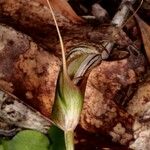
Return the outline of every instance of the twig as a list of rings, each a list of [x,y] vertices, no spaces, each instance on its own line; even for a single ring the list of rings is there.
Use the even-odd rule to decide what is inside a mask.
[[[118,28],[122,27],[122,26],[127,18],[129,13],[130,9],[128,6],[130,5],[128,4],[132,5],[134,4],[136,0],[123,0],[121,4],[120,5],[119,10],[115,15],[112,20],[111,23],[114,27],[118,27]],[[103,45],[107,50],[108,51],[103,51],[101,55],[102,55],[102,59],[106,59],[108,58],[111,51],[112,50],[115,43],[111,41],[106,43],[103,43]]]
[[[119,8],[119,11],[116,13],[111,22],[115,27],[121,27],[127,18],[128,15],[130,10],[128,6],[129,6],[129,4],[133,5],[134,4],[136,0],[123,0]]]

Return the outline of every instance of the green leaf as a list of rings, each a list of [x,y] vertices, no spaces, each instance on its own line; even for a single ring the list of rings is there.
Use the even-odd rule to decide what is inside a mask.
[[[43,134],[37,131],[29,130],[26,130],[19,132],[12,140],[8,141],[3,141],[4,150],[48,150],[49,146],[49,141],[47,137]]]
[[[50,138],[50,142],[51,146],[49,150],[67,150],[65,149],[65,145],[64,132],[62,130],[57,127],[53,125],[52,125],[48,133],[48,134]]]

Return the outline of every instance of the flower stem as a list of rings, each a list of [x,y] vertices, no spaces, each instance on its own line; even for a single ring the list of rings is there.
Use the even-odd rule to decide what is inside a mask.
[[[64,133],[65,139],[66,150],[74,150],[74,131],[67,131]]]

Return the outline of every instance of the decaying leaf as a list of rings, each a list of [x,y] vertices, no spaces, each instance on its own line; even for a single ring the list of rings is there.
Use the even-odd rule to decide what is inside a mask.
[[[133,125],[134,137],[134,142],[130,143],[130,148],[136,150],[149,150],[150,146],[150,74],[148,71],[147,78],[144,82],[140,84],[138,89],[131,100],[128,105],[127,111],[133,116],[135,116],[135,120]]]
[[[50,0],[51,3],[54,9],[55,10],[65,16],[73,22],[77,22],[75,23],[80,22],[84,20],[78,16],[74,11],[66,0],[58,0],[60,1],[56,0]],[[46,2],[46,0],[35,0],[38,1],[38,2],[43,4],[47,6],[48,6]]]
[[[83,107],[80,120],[80,124],[85,130],[97,133],[108,133],[113,137],[113,141],[121,142],[121,144],[125,144],[132,139],[132,135],[131,131],[132,125],[134,119],[123,109],[116,104],[116,99],[118,102],[119,98],[123,103],[123,98],[121,95],[125,92],[126,96],[125,88],[126,89],[136,83],[140,74],[144,71],[144,63],[142,59],[142,55],[136,56],[130,53],[130,56],[126,58],[116,61],[102,61],[102,63],[93,69],[89,74],[85,90],[84,101]],[[118,97],[122,97],[121,99]]]
[[[44,133],[47,133],[48,129],[49,129],[50,125],[51,124],[49,120],[40,114],[40,113],[33,109],[29,106],[25,104],[16,97],[13,95],[4,91],[0,90],[0,118],[1,118],[7,123],[11,125],[15,125],[22,128],[25,128],[37,130]]]
[[[150,63],[150,26],[143,21],[138,15],[135,15],[137,21],[139,25],[142,37],[145,49],[147,56],[147,57]]]

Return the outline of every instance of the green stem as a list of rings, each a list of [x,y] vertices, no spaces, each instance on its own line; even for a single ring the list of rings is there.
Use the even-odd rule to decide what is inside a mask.
[[[74,132],[72,131],[67,131],[63,134],[65,134],[65,140],[66,150],[74,150]]]

